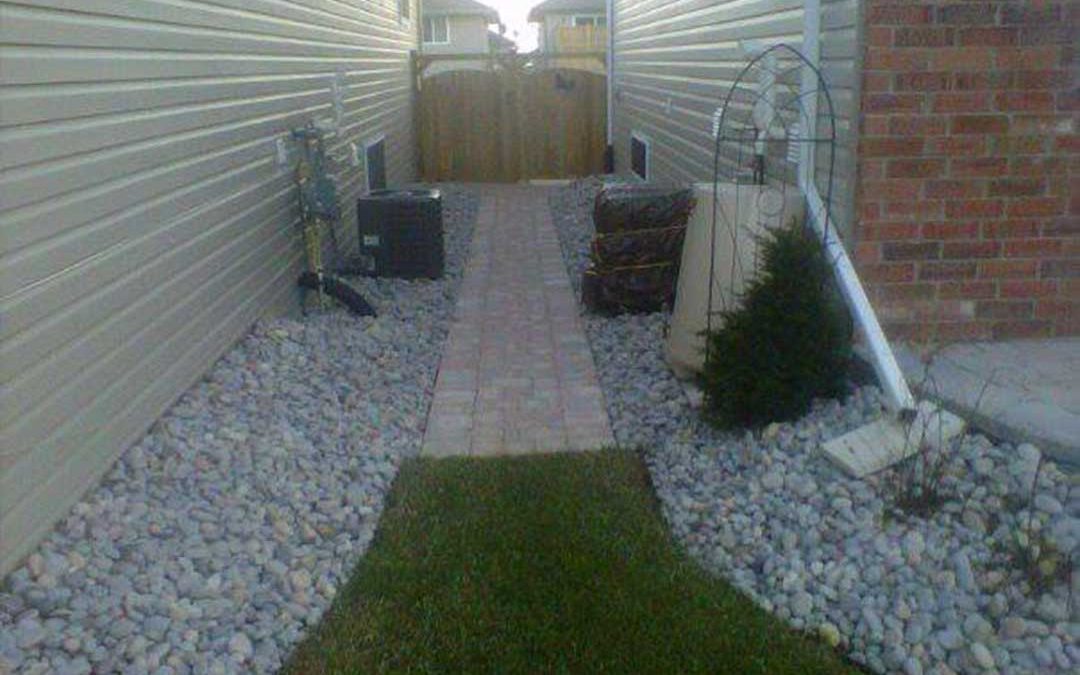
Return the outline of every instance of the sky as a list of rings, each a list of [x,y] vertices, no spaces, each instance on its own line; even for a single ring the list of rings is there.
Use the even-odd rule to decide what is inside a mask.
[[[503,23],[506,27],[506,36],[517,41],[519,52],[529,52],[537,47],[537,36],[536,25],[527,23],[527,14],[532,7],[538,4],[542,0],[478,0],[497,10]]]

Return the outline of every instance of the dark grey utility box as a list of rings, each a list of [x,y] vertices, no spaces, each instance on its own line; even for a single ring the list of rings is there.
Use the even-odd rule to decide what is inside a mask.
[[[361,252],[375,259],[375,275],[388,277],[437,279],[443,277],[445,260],[441,193],[436,189],[390,189],[374,191],[358,200],[357,209]]]

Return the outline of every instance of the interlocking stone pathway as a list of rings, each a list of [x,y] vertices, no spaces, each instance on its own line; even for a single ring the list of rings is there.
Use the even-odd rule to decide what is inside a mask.
[[[614,442],[591,354],[560,252],[544,189],[538,187],[485,185],[473,242],[454,321],[441,363],[421,454],[429,456],[486,455],[594,449]]]

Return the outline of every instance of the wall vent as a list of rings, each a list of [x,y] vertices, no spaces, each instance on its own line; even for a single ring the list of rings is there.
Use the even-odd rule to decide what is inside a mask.
[[[367,184],[369,191],[385,189],[387,185],[386,174],[385,149],[385,137],[379,137],[365,145],[365,167],[367,179]]]
[[[651,145],[648,139],[635,133],[631,133],[630,150],[631,169],[635,175],[645,181],[649,180],[651,157]]]

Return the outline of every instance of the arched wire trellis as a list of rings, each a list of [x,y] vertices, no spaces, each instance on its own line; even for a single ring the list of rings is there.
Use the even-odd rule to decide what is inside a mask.
[[[714,159],[708,291],[706,329],[712,332],[714,315],[731,308],[741,279],[754,270],[745,270],[738,249],[744,208],[755,208],[762,220],[784,223],[789,217],[784,212],[787,189],[797,189],[800,160],[809,157],[817,170],[812,174],[822,196],[823,208],[813,216],[821,221],[823,234],[829,227],[833,194],[833,174],[835,159],[836,123],[832,99],[821,71],[794,47],[778,43],[753,57],[736,77],[714,119]],[[740,189],[731,190],[733,198],[724,203],[721,192],[721,183],[762,185],[754,194],[755,205],[740,204]],[[716,246],[719,235],[730,236],[733,251],[729,270],[717,270]],[[812,73],[811,86],[803,86],[805,69]],[[715,309],[714,294],[721,293],[721,308]],[[707,339],[705,358],[709,358],[709,343]],[[806,105],[813,96],[814,105]],[[802,152],[807,145],[812,152]]]

